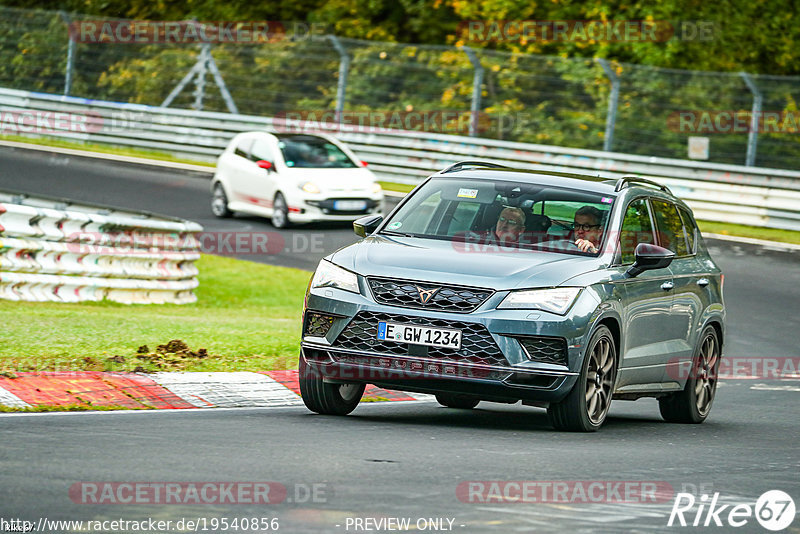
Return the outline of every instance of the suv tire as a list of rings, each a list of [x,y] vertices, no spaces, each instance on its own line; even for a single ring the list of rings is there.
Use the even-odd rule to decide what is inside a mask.
[[[551,424],[558,430],[585,432],[597,431],[602,425],[607,415],[613,394],[616,377],[617,358],[613,336],[607,326],[601,325],[592,335],[587,347],[580,375],[574,387],[562,401],[550,404],[547,413]]]
[[[690,375],[683,390],[659,399],[659,407],[661,415],[667,422],[697,424],[703,422],[709,415],[716,391],[718,377],[717,376],[720,360],[720,347],[716,330],[711,326],[707,326],[702,333],[698,347],[694,356]]]
[[[343,384],[327,383],[319,373],[308,365],[301,353],[299,363],[299,383],[302,399],[307,408],[314,412],[325,415],[347,415],[357,407],[363,395],[366,384]]]

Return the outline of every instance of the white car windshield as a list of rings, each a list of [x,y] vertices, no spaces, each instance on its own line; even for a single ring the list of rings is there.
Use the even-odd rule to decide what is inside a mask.
[[[289,135],[280,137],[278,145],[282,153],[285,162],[288,167],[311,168],[352,168],[359,167],[338,146],[321,137],[309,135]]]

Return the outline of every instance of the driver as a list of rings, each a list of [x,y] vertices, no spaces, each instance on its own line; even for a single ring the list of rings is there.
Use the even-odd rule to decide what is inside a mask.
[[[600,245],[602,230],[601,231],[602,212],[598,209],[592,206],[587,205],[580,208],[575,212],[573,228],[575,240],[574,243],[582,252],[597,253]]]

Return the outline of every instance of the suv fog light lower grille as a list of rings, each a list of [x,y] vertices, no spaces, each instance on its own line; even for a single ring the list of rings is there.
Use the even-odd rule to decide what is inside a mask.
[[[528,375],[523,373],[515,373],[505,381],[512,385],[536,388],[547,389],[551,389],[559,379],[559,377],[544,376]]]
[[[567,346],[565,338],[551,337],[519,337],[518,339],[528,357],[532,361],[568,366],[567,355]]]
[[[303,332],[303,336],[325,337],[333,324],[334,318],[333,316],[316,312],[307,312]]]

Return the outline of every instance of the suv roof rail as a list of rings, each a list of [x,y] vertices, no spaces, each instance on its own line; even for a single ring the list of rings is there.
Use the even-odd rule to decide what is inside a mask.
[[[673,194],[667,186],[658,183],[654,181],[635,176],[624,176],[617,181],[615,187],[615,192],[618,192],[624,188],[632,184],[643,184],[653,186],[669,194]]]
[[[475,161],[469,160],[458,162],[444,169],[439,173],[445,174],[443,173],[453,172],[461,170],[466,167],[502,168],[508,169],[508,166],[489,162]]]

